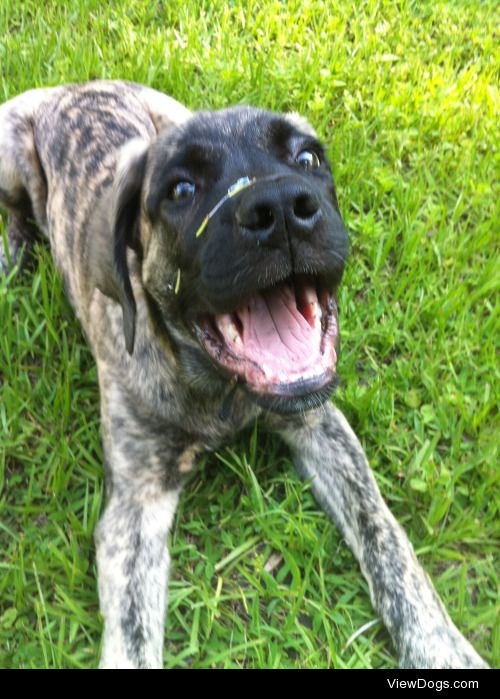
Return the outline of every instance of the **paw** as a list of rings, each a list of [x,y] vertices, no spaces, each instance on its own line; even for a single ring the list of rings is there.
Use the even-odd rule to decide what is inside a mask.
[[[404,668],[425,669],[488,669],[488,665],[478,654],[471,645],[459,632],[454,626],[435,627],[431,633],[413,635],[408,644],[404,646],[400,653],[400,667]]]
[[[17,265],[20,269],[24,264],[28,256],[27,254],[28,250],[32,245],[33,239],[30,233],[30,225],[28,224],[24,227],[18,225],[11,221],[4,234],[0,234],[0,274],[6,274]]]

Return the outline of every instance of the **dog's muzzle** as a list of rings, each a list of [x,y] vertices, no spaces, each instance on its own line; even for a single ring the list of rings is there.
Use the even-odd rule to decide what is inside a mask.
[[[199,339],[216,366],[243,383],[249,392],[261,400],[281,398],[280,403],[322,392],[331,385],[335,375],[339,334],[337,310],[333,293],[313,274],[288,274],[284,277],[277,272],[275,281],[255,291],[228,313],[202,315],[196,326]],[[245,177],[235,183],[237,199],[234,215],[238,234],[262,248],[287,248],[287,238],[304,239],[312,236],[317,225],[323,215],[319,199],[311,188],[299,180],[274,177],[255,179]],[[231,197],[231,187],[227,195],[223,197],[206,217],[205,221]],[[304,406],[299,402],[297,409]]]

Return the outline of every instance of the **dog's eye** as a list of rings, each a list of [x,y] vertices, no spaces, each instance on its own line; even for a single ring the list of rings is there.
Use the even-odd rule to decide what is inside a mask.
[[[316,169],[320,167],[320,160],[318,156],[314,151],[308,150],[303,150],[298,154],[296,158],[296,162],[305,170],[311,170]]]
[[[191,182],[187,181],[180,181],[171,187],[169,194],[170,199],[177,202],[186,201],[193,198],[195,194],[196,188],[195,184]]]

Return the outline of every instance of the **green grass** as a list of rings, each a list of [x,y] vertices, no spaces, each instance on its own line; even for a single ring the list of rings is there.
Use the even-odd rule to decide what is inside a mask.
[[[500,664],[496,561],[498,554],[498,198],[498,49],[493,40],[500,18],[495,2],[324,1],[190,0],[108,2],[5,0],[0,4],[0,102],[28,88],[97,77],[134,79],[170,93],[192,108],[213,108],[239,102],[306,113],[329,146],[343,214],[351,233],[352,253],[340,296],[343,347],[340,364],[343,385],[335,397],[362,439],[385,497],[406,530],[456,622],[490,663]],[[206,458],[186,489],[171,541],[173,564],[165,656],[166,666],[225,667],[392,667],[397,663],[388,636],[379,622],[358,634],[375,616],[359,568],[340,537],[295,475],[281,444],[257,427],[229,449]],[[101,511],[103,493],[96,370],[45,248],[39,247],[34,270],[0,279],[0,667],[92,667],[98,661],[100,630],[92,532]]]

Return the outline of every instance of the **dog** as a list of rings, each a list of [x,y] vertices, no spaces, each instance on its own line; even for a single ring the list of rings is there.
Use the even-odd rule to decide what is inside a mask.
[[[94,81],[83,84],[31,90],[0,106],[0,205],[7,211],[6,246],[0,250],[0,266],[5,270],[20,262],[40,231],[47,237],[70,300],[80,320],[98,366],[107,502],[95,533],[100,605],[105,623],[100,666],[106,668],[158,668],[162,666],[169,555],[166,544],[182,485],[202,452],[216,449],[258,417],[282,436],[302,477],[311,480],[312,492],[352,549],[368,582],[372,603],[384,622],[398,651],[401,668],[479,668],[487,666],[452,623],[405,535],[383,501],[360,443],[340,411],[328,400],[335,385],[340,329],[335,295],[347,260],[348,242],[326,153],[309,122],[295,114],[279,115],[247,106],[192,113],[173,99],[146,87],[123,81]]]

